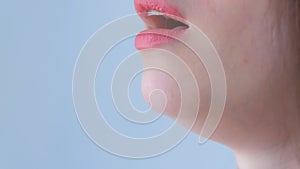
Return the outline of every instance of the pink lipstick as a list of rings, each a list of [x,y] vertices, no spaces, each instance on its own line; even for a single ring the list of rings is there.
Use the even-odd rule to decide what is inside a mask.
[[[184,33],[189,27],[186,23],[186,21],[176,8],[167,3],[166,0],[135,0],[135,7],[137,12],[142,19],[146,25],[146,30],[142,31],[136,36],[135,43],[135,47],[139,50],[150,48],[158,47],[171,41],[176,40],[172,37],[176,37]]]

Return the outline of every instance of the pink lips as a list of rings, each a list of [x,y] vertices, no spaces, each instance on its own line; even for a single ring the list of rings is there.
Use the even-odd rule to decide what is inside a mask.
[[[135,43],[135,47],[139,50],[150,48],[158,47],[171,41],[175,39],[171,37],[179,36],[179,35],[184,33],[187,28],[188,27],[177,27],[173,29],[160,28],[156,27],[151,27],[147,24],[150,22],[160,22],[158,21],[154,21],[148,18],[148,12],[154,10],[158,12],[163,13],[164,15],[176,20],[180,21],[185,22],[185,19],[183,19],[182,15],[173,7],[166,2],[166,0],[135,0],[135,7],[137,12],[141,18],[145,21],[147,28],[147,29],[141,32],[136,36]]]

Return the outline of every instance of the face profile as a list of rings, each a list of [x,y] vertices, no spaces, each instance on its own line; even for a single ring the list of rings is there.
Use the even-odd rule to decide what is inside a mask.
[[[136,36],[135,45],[140,52],[145,67],[160,66],[182,75],[180,81],[184,83],[190,83],[183,77],[187,77],[180,68],[176,66],[177,60],[161,50],[169,51],[180,58],[192,72],[196,80],[201,101],[197,119],[192,131],[199,135],[211,103],[211,87],[209,75],[204,64],[191,49],[173,37],[178,38],[190,43],[196,36],[190,24],[194,24],[207,35],[218,52],[226,75],[227,91],[225,108],[222,119],[217,129],[210,139],[221,143],[233,149],[240,169],[299,168],[300,164],[300,147],[300,89],[299,20],[299,0],[277,1],[271,0],[253,1],[247,0],[243,1],[237,0],[230,1],[206,0],[192,0],[188,1],[172,0],[134,0],[135,6],[137,12],[145,24],[146,29]],[[142,84],[142,90],[145,100],[155,109],[161,105],[151,104],[149,97],[153,91],[158,89],[164,91],[167,99],[166,106],[163,113],[171,118],[176,119],[182,100],[179,86],[170,74],[157,70],[148,70],[143,73]],[[188,109],[186,109],[186,119],[177,122],[185,125],[189,120]],[[182,99],[194,105],[195,100],[193,96]],[[204,46],[193,44],[199,51]],[[156,98],[158,104],[160,98]],[[196,91],[187,91],[191,93]]]

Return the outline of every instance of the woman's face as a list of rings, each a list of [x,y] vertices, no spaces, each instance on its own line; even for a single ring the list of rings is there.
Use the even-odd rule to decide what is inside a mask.
[[[166,0],[166,3],[179,12],[182,17],[195,25],[203,31],[209,38],[218,52],[223,64],[226,76],[227,84],[227,98],[225,110],[222,121],[220,125],[226,126],[224,130],[228,129],[236,123],[254,123],[269,115],[256,113],[268,106],[268,104],[276,104],[272,100],[276,92],[283,86],[275,85],[285,80],[282,75],[282,64],[284,60],[278,56],[283,45],[278,45],[286,40],[282,35],[287,31],[282,27],[278,21],[284,14],[281,10],[283,5],[282,1],[266,0],[190,0],[186,1],[180,0]],[[156,47],[168,50],[183,59],[192,71],[198,83],[201,101],[199,115],[194,129],[197,133],[201,127],[209,109],[211,96],[211,90],[210,83],[207,72],[199,58],[187,47],[178,41],[168,41],[170,42],[157,45]],[[167,104],[164,113],[174,118],[176,118],[181,102],[178,84],[167,74],[157,70],[148,70],[143,73],[142,88],[145,99],[150,103],[149,96],[153,90],[159,89],[163,90],[167,97]],[[171,57],[164,57],[164,52],[158,52],[155,48],[141,52],[145,67],[159,65],[163,65],[171,70],[174,70],[175,59]],[[192,31],[188,27],[179,37],[185,41],[189,42],[194,36]],[[154,29],[152,24],[146,21],[146,25]],[[191,103],[194,98],[190,97]],[[153,107],[155,110],[156,106],[154,103]],[[136,0],[136,4],[141,2]]]

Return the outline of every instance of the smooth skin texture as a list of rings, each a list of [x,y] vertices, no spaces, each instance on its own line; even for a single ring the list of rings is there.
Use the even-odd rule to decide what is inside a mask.
[[[295,169],[300,168],[300,77],[299,32],[298,21],[299,13],[297,0],[190,0],[186,1],[180,0],[167,0],[170,4],[178,9],[186,19],[198,26],[212,41],[219,53],[226,73],[228,91],[226,105],[222,120],[211,139],[226,145],[233,149],[240,169]],[[200,60],[185,46],[176,41],[160,47],[181,56],[194,73],[198,82],[201,100],[199,114],[193,131],[199,134],[206,117],[210,103],[210,83],[207,73]],[[142,89],[145,99],[149,102],[149,96],[154,89],[162,89],[166,94],[168,98],[167,106],[164,113],[175,119],[177,115],[180,103],[180,93],[177,83],[169,76],[159,71],[151,70],[143,73]],[[171,69],[174,65],[171,57],[160,57],[158,52],[150,51],[142,52],[143,62],[145,66],[155,63],[163,64]],[[188,41],[192,35],[188,31],[181,37]],[[185,124],[182,120],[178,122]]]

